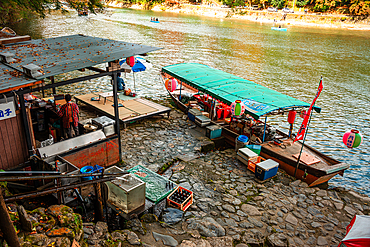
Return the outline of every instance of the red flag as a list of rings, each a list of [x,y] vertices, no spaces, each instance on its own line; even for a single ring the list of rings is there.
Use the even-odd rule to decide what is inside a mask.
[[[316,94],[316,95],[307,112],[305,117],[297,134],[294,141],[295,142],[304,138],[305,132],[307,128],[308,123],[311,113],[313,107],[323,88],[322,79],[321,77],[320,83]]]

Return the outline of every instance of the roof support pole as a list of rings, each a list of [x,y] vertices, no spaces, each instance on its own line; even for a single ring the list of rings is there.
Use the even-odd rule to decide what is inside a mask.
[[[122,154],[120,129],[120,121],[118,108],[117,89],[117,72],[113,72],[112,78],[113,82],[113,92],[114,104],[115,122],[116,133],[118,136],[119,158],[119,161],[122,162]]]
[[[30,130],[28,119],[25,107],[25,103],[23,94],[22,94],[20,95],[19,96],[20,109],[21,111],[22,117],[25,133],[27,147],[29,154],[29,156],[32,156],[34,154],[33,149]]]
[[[181,94],[182,86],[182,82],[181,80],[180,91],[179,99],[181,102]]]
[[[265,139],[266,131],[267,119],[267,115],[265,118],[264,128],[263,137],[262,143],[264,143]]]
[[[53,76],[49,79],[51,79],[51,83],[54,84],[55,82],[54,76]],[[54,86],[52,89],[53,94],[55,95],[56,94],[56,90]]]

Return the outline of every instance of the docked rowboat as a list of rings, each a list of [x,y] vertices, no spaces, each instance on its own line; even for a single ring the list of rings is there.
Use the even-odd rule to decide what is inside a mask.
[[[181,100],[186,94],[192,95],[211,112],[211,116],[214,115],[216,103],[221,102],[224,104],[229,105],[236,100],[242,100],[245,105],[247,117],[253,117],[246,122],[254,124],[245,124],[240,130],[233,128],[231,124],[221,124],[226,122],[213,119],[212,124],[219,124],[222,128],[222,136],[224,136],[226,142],[234,146],[236,138],[241,134],[249,135],[250,139],[257,144],[260,139],[261,151],[260,155],[267,159],[272,159],[278,162],[281,169],[285,170],[288,174],[306,182],[310,187],[326,182],[336,175],[343,175],[345,170],[350,166],[340,162],[330,157],[307,145],[303,145],[303,151],[301,156],[296,174],[295,171],[298,161],[298,156],[302,147],[302,143],[298,141],[293,143],[292,137],[279,130],[277,130],[266,124],[268,116],[286,113],[293,109],[297,110],[308,108],[310,104],[280,93],[255,83],[222,71],[211,68],[205,65],[193,63],[184,63],[167,66],[162,68],[162,79],[173,78],[178,80],[180,87],[172,92],[168,91],[176,106],[185,113],[189,111],[189,106],[184,104]],[[203,101],[198,92],[206,93],[208,101],[211,99],[211,107],[207,107],[207,101]],[[320,112],[320,107],[314,107],[315,111]],[[258,120],[262,117],[265,117],[265,122]]]

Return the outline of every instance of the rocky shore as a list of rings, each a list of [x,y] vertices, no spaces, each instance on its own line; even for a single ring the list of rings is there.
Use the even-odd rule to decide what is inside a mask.
[[[370,215],[370,198],[344,188],[337,188],[326,190],[318,188],[309,188],[306,183],[292,178],[279,170],[277,176],[263,183],[256,180],[251,172],[237,160],[235,151],[231,149],[202,152],[214,147],[208,138],[203,135],[203,130],[191,123],[181,111],[173,110],[168,118],[155,118],[136,123],[121,131],[124,161],[123,167],[128,169],[140,164],[156,172],[163,170],[164,164],[174,163],[163,174],[181,186],[194,192],[194,204],[185,212],[170,208],[166,209],[159,218],[151,214],[145,214],[139,218],[124,222],[125,226],[117,231],[109,232],[106,223],[82,223],[80,216],[64,206],[56,206],[27,212],[26,221],[30,221],[31,225],[18,234],[23,246],[71,246],[75,239],[81,246],[179,246],[183,247],[208,246],[236,247],[253,246],[336,246],[345,235],[347,226],[354,215]]]
[[[269,12],[265,11],[250,10],[247,8],[237,8],[233,9],[229,8],[222,8],[218,6],[208,5],[197,5],[185,4],[169,6],[161,4],[163,5],[156,5],[150,10],[157,11],[161,11],[211,17],[221,19],[225,18],[246,20],[255,22],[289,26],[289,25],[296,26],[343,29],[370,31],[370,18],[361,18],[347,15],[331,14],[311,13],[305,14],[303,10],[293,13],[288,13],[285,19],[283,19],[283,13]],[[125,8],[144,9],[145,7],[141,5],[132,5],[128,6],[123,4],[122,2],[113,1],[107,4],[111,7]]]

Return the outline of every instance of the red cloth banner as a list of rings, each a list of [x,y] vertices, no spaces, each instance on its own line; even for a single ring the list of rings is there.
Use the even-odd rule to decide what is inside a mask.
[[[304,138],[305,132],[307,128],[308,123],[311,113],[313,107],[323,88],[322,80],[321,78],[320,82],[316,95],[308,110],[304,119],[302,123],[294,141],[295,142]]]

